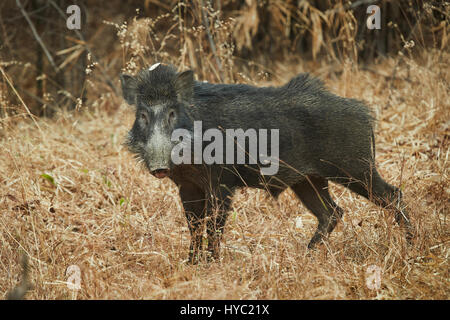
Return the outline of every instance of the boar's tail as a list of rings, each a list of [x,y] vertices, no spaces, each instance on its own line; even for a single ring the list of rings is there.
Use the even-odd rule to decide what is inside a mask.
[[[363,102],[362,104],[363,107],[366,111],[366,115],[369,122],[370,134],[370,140],[371,138],[370,144],[372,157],[375,162],[375,156],[376,150],[375,146],[374,127],[376,120],[373,110],[369,109]]]
[[[376,153],[375,149],[376,151],[375,145],[375,141],[373,129],[371,131],[371,143],[372,151],[373,161],[375,161],[375,151]]]

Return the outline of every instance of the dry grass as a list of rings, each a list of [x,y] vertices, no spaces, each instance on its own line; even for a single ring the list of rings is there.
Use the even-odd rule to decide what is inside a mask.
[[[332,194],[346,215],[331,236],[329,242],[315,251],[307,251],[306,246],[318,222],[288,190],[276,202],[260,191],[244,190],[236,195],[222,244],[222,258],[220,262],[192,266],[185,263],[190,237],[175,185],[167,180],[157,180],[140,168],[120,143],[133,120],[133,111],[114,95],[73,113],[62,112],[52,120],[38,119],[36,123],[20,116],[3,118],[0,124],[0,146],[3,151],[0,161],[0,295],[4,295],[19,282],[21,256],[24,251],[29,257],[30,277],[34,287],[27,295],[27,299],[450,299],[449,267],[450,239],[448,215],[450,189],[449,180],[450,111],[448,54],[428,52],[419,60],[406,59],[397,69],[396,77],[404,80],[388,80],[397,61],[389,58],[365,72],[349,64],[335,68],[319,65],[289,64],[275,67],[278,84],[304,69],[314,70],[333,92],[343,96],[365,99],[379,118],[376,130],[377,160],[381,173],[388,182],[402,187],[417,234],[414,244],[408,248],[391,214],[338,186],[332,186]],[[371,264],[382,268],[381,286],[377,291],[366,287],[366,271]],[[81,290],[68,290],[66,268],[76,264],[81,270]],[[242,77],[258,79],[257,75],[243,71]],[[298,216],[302,219],[303,227],[295,227]]]

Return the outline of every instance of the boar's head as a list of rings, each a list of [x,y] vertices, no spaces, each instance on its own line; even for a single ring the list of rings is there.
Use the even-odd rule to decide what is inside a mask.
[[[175,142],[171,141],[172,132],[176,129],[192,130],[192,122],[187,111],[193,99],[193,91],[194,85],[193,72],[189,70],[178,73],[173,67],[161,64],[156,64],[134,76],[120,74],[123,96],[127,103],[136,107],[136,117],[132,128],[129,132],[126,141],[129,150],[137,156],[154,176],[162,178],[168,175],[173,165],[171,158],[171,152]]]

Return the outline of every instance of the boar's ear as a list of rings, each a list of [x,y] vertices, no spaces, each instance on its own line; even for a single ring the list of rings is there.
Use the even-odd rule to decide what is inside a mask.
[[[177,96],[178,100],[181,102],[189,102],[191,101],[193,97],[194,81],[194,75],[193,71],[189,70],[177,74],[177,76],[175,80],[175,89]]]
[[[121,84],[123,96],[127,103],[131,105],[135,105],[136,103],[136,81],[133,76],[132,76],[125,74],[121,74],[120,77]]]

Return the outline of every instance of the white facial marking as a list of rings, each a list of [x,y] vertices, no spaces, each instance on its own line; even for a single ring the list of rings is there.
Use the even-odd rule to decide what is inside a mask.
[[[170,159],[171,149],[172,143],[170,139],[170,136],[166,134],[164,127],[161,122],[156,121],[153,128],[151,138],[147,142],[145,147],[147,151],[151,156],[151,165],[150,169],[153,170],[167,168],[169,164],[168,159]],[[164,109],[164,105],[156,105],[151,107],[156,118]]]
[[[162,105],[153,105],[151,108],[153,111],[155,115],[155,116],[161,112],[164,108],[164,106]]]
[[[151,71],[157,68],[161,63],[157,63],[153,65],[149,68],[149,71]]]

